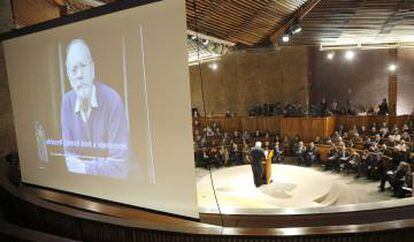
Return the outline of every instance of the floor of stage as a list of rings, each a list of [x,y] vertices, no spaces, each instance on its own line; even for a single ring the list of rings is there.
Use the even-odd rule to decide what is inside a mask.
[[[211,170],[217,197],[221,208],[226,210],[237,209],[253,209],[258,208],[262,209],[273,208],[293,208],[318,207],[347,204],[355,204],[388,200],[392,199],[390,192],[379,193],[378,188],[379,182],[368,180],[364,178],[355,179],[353,175],[340,174],[329,171],[323,171],[319,168],[300,167],[295,165],[272,164],[272,183],[256,188],[253,182],[253,177],[250,165],[246,165],[216,169]],[[197,168],[197,177],[198,202],[201,211],[216,211],[217,206],[215,201],[209,174],[208,170]]]

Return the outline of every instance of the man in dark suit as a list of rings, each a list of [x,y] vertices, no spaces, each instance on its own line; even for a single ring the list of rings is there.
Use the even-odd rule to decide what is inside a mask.
[[[255,147],[251,149],[250,153],[251,157],[251,164],[255,186],[258,187],[263,184],[262,177],[262,162],[265,158],[265,154],[263,149],[261,148],[261,144],[262,145],[260,141],[255,142]]]

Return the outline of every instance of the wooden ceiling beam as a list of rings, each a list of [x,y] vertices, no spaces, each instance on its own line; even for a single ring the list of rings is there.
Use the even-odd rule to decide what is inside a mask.
[[[299,21],[305,17],[309,12],[319,4],[322,0],[310,0],[301,8],[284,24],[273,33],[270,35],[269,40],[275,45],[277,45],[280,38],[295,22]]]

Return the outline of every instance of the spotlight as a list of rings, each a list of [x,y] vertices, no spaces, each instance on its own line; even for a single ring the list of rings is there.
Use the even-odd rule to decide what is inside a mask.
[[[346,51],[345,55],[345,59],[350,60],[352,60],[353,59],[355,55],[354,51],[349,50],[347,51]]]
[[[210,66],[211,69],[215,71],[215,69],[216,71],[218,67],[217,63],[212,63]]]
[[[203,41],[203,44],[206,45],[209,43],[209,39],[208,41],[207,39]]]
[[[192,38],[190,39],[194,40],[198,37],[194,35],[190,37]]]
[[[326,55],[327,59],[332,60],[334,57],[335,53],[334,52],[330,52]]]
[[[282,37],[282,41],[286,43],[287,42],[289,42],[290,38],[288,34],[286,34]]]
[[[302,29],[299,24],[296,24],[292,26],[291,30],[292,34],[296,34],[300,32],[301,32]]]
[[[395,64],[390,64],[388,68],[388,69],[390,72],[394,72],[397,68],[397,65]]]
[[[302,31],[302,29],[299,23],[297,21],[296,23],[292,25],[289,29],[288,33],[291,33],[293,35],[298,33]]]

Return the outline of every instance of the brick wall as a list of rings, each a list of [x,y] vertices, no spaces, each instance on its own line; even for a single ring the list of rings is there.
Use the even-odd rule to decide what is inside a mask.
[[[206,107],[207,112],[212,114],[223,113],[228,109],[239,114],[245,114],[249,107],[256,104],[262,104],[267,102],[272,103],[299,102],[306,105],[308,94],[308,49],[304,47],[295,47],[293,48],[283,48],[279,50],[267,50],[251,52],[240,52],[223,56],[220,61],[214,62],[218,65],[216,71],[211,68],[212,63],[206,63],[201,65],[205,93]],[[192,66],[190,69],[190,81],[192,105],[200,108],[202,104],[201,99],[201,91],[199,71],[198,66]]]
[[[336,51],[335,56],[333,60],[328,60],[326,57],[327,52],[312,50],[310,57],[310,68],[311,72],[310,83],[311,102],[319,103],[324,96],[329,101],[335,100],[344,101],[349,98],[355,105],[372,106],[376,107],[381,102],[382,98],[388,98],[388,50],[356,50],[354,59],[350,61],[345,60],[344,55],[345,51]]]

